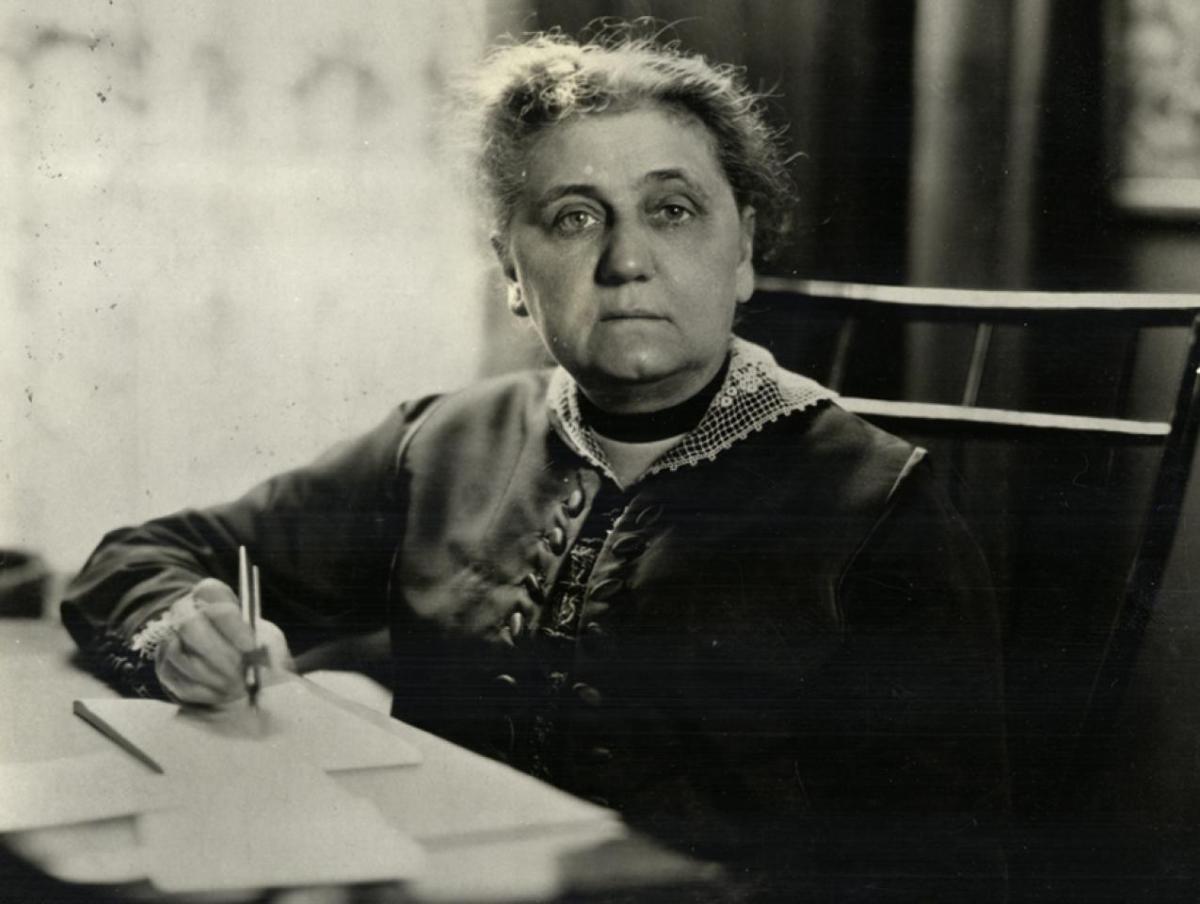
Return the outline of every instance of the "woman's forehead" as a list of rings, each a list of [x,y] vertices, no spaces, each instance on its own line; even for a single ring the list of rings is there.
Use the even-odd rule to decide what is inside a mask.
[[[701,180],[728,187],[728,181],[718,157],[718,143],[712,131],[695,115],[679,108],[658,104],[642,104],[633,107],[581,114],[544,129],[527,152],[524,183],[530,188],[548,183],[586,179],[640,180],[649,173],[682,170]]]

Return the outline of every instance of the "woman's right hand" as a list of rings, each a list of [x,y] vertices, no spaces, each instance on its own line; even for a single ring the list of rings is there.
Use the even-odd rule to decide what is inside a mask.
[[[215,579],[205,579],[197,584],[190,593],[173,603],[167,615],[172,629],[156,649],[156,673],[160,684],[173,698],[182,703],[215,706],[236,700],[246,695],[244,655],[253,651],[256,645],[249,626],[242,618],[237,596],[229,586]],[[273,623],[260,619],[257,628],[257,645],[266,647],[270,667],[291,669],[292,661],[283,632]]]

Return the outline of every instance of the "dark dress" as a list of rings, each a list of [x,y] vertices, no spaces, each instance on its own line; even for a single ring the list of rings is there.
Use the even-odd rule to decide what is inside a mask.
[[[727,383],[696,430],[631,487],[618,486],[578,419],[569,380],[561,371],[520,374],[400,406],[381,426],[311,465],[270,480],[230,505],[178,514],[108,535],[70,588],[62,608],[64,623],[102,672],[131,692],[158,693],[151,663],[134,649],[137,631],[203,576],[235,583],[237,546],[244,543],[263,572],[264,611],[298,649],[349,632],[391,629],[394,715],[617,809],[630,823],[686,851],[723,860],[760,891],[821,877],[852,896],[898,885],[907,890],[1002,888],[1003,862],[995,847],[1007,803],[997,619],[987,569],[962,522],[944,500],[919,450],[843,411],[815,384],[778,369],[761,349],[736,341]]]

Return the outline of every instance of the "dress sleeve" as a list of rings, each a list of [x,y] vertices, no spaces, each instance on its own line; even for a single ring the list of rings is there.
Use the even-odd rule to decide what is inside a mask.
[[[829,798],[826,812],[831,814],[829,853],[840,875],[863,877],[901,873],[949,883],[945,891],[975,901],[1003,893],[1005,868],[1001,842],[1008,812],[1009,786],[1006,763],[1000,626],[990,572],[962,518],[954,511],[925,462],[908,471],[893,492],[886,509],[844,571],[838,592],[846,646],[826,677],[837,690],[836,746],[815,769]]]
[[[406,489],[399,466],[400,448],[435,398],[431,397],[398,407],[373,431],[335,447],[311,465],[271,478],[232,503],[205,509],[191,509],[107,534],[68,588],[60,608],[63,622],[94,670],[124,692],[144,696],[163,696],[154,676],[152,650],[158,616],[202,579],[212,577],[236,587],[238,546],[245,545],[253,562],[261,568],[263,616],[279,625],[297,652],[333,636],[370,631],[386,624],[386,592],[391,562],[403,525]]]

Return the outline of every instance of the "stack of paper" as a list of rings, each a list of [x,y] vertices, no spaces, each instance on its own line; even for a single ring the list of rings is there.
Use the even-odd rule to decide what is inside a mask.
[[[212,772],[203,783],[192,786],[189,798],[178,807],[148,812],[139,817],[138,827],[153,883],[164,892],[183,892],[321,884],[395,881],[416,875],[424,856],[417,843],[390,825],[372,805],[345,792],[323,772],[301,760],[278,760],[265,753],[242,756],[237,769],[224,776]]]
[[[329,702],[298,680],[263,688],[256,708],[244,704],[216,710],[200,710],[149,700],[103,699],[75,701],[75,711],[145,763],[124,762],[125,774],[136,774],[135,789],[113,794],[126,802],[120,813],[138,812],[138,832],[151,880],[163,891],[175,892],[401,880],[416,875],[423,857],[418,844],[388,823],[374,807],[344,790],[324,772],[414,764],[421,758],[415,748],[389,732]],[[13,819],[31,805],[16,799],[8,806]],[[52,779],[48,771],[39,781]]]
[[[95,821],[145,812],[171,804],[175,799],[174,790],[165,776],[156,774],[116,750],[98,753],[29,763],[0,763],[0,833]]]
[[[99,699],[75,701],[75,712],[159,771],[179,773],[208,769],[214,762],[234,765],[241,756],[269,748],[281,759],[300,759],[326,771],[332,771],[416,764],[421,754],[406,741],[321,697],[303,681],[291,680],[263,688],[256,708],[243,703],[217,709],[184,707],[160,701],[132,699]]]

